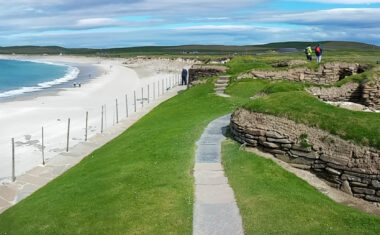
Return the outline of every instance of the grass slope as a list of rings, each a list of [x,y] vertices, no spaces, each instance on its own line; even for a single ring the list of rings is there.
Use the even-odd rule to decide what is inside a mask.
[[[235,97],[239,103],[258,92],[264,92],[270,95],[246,102],[243,107],[251,111],[271,114],[288,118],[297,122],[306,124],[310,126],[315,126],[340,136],[345,139],[352,140],[360,144],[374,146],[380,148],[380,113],[358,112],[340,108],[324,103],[309,94],[303,90],[307,84],[283,81],[279,82],[272,82],[265,80],[244,79],[234,83],[225,92]]]
[[[121,135],[87,157],[79,164],[29,197],[0,215],[0,234],[160,234],[192,234],[193,186],[193,178],[191,172],[194,160],[195,142],[199,138],[205,127],[210,121],[232,110],[231,106],[220,97],[209,94],[212,90],[212,84],[207,84],[183,93],[156,108]]]
[[[230,183],[234,191],[243,221],[245,234],[380,234],[380,217],[372,216],[334,202],[326,196],[320,193],[314,188],[294,175],[284,170],[272,161],[244,151],[239,151],[239,145],[231,140],[224,142],[222,148],[223,164]]]

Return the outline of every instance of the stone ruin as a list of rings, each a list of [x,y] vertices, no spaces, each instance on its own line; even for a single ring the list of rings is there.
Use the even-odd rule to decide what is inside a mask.
[[[380,203],[380,150],[372,147],[358,145],[322,130],[297,123],[288,119],[260,113],[251,112],[241,107],[232,114],[230,125],[231,133],[234,139],[241,143],[251,147],[256,147],[265,152],[272,153],[275,157],[288,163],[297,168],[306,169],[327,180],[330,185],[356,197],[373,202]]]
[[[199,80],[201,78],[205,78],[209,77],[218,76],[223,74],[229,69],[225,66],[219,65],[204,65],[194,64],[189,70],[189,82],[192,83],[195,81]]]
[[[307,82],[319,84],[333,84],[345,78],[345,77],[364,72],[369,69],[367,66],[356,63],[338,62],[327,62],[320,66],[316,71],[306,67],[299,67],[291,68],[287,70],[275,70],[271,71],[261,70],[253,70],[247,73],[242,74],[238,76],[238,79],[247,78],[251,78],[255,79],[257,78],[273,80],[283,80],[301,82]],[[281,63],[274,67],[287,67]]]
[[[379,110],[380,108],[380,79],[377,79],[377,81],[364,81],[360,83],[347,83],[339,87],[310,87],[306,89],[309,93],[324,101],[343,102],[351,102],[361,104],[372,109]]]

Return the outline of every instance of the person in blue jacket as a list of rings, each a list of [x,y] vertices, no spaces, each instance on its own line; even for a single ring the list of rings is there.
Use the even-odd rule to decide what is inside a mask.
[[[322,54],[323,50],[320,43],[316,46],[315,51],[317,63],[320,63],[322,59]]]
[[[184,67],[182,70],[182,83],[180,84],[184,85],[187,85],[187,75],[188,73],[186,69]]]

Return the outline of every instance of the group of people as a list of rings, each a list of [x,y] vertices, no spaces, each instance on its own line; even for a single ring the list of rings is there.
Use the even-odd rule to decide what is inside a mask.
[[[322,54],[323,50],[321,44],[322,43],[318,43],[318,45],[316,46],[314,50],[316,57],[317,64],[318,63],[320,63],[322,59]],[[312,51],[311,44],[309,44],[308,47],[305,48],[305,52],[306,56],[309,61],[312,61]]]

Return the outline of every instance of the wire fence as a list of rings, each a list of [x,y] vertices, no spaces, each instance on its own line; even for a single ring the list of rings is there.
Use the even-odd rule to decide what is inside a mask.
[[[33,131],[28,131],[29,134],[11,138],[9,152],[4,154],[11,156],[10,161],[1,163],[0,172],[0,180],[7,179],[16,180],[16,177],[38,165],[45,165],[46,161],[61,153],[70,152],[71,148],[80,143],[86,142],[95,135],[104,133],[112,126],[116,125],[121,121],[128,118],[134,113],[136,113],[146,105],[156,100],[171,89],[181,84],[181,79],[180,74],[176,73],[166,77],[144,85],[138,89],[134,89],[133,92],[125,93],[124,97],[114,97],[112,102],[108,101],[97,108],[91,108],[84,110],[76,110],[76,115],[78,111],[83,113],[83,115],[77,115],[73,118],[69,115],[64,119],[58,119],[50,121],[46,124],[41,126]]]

